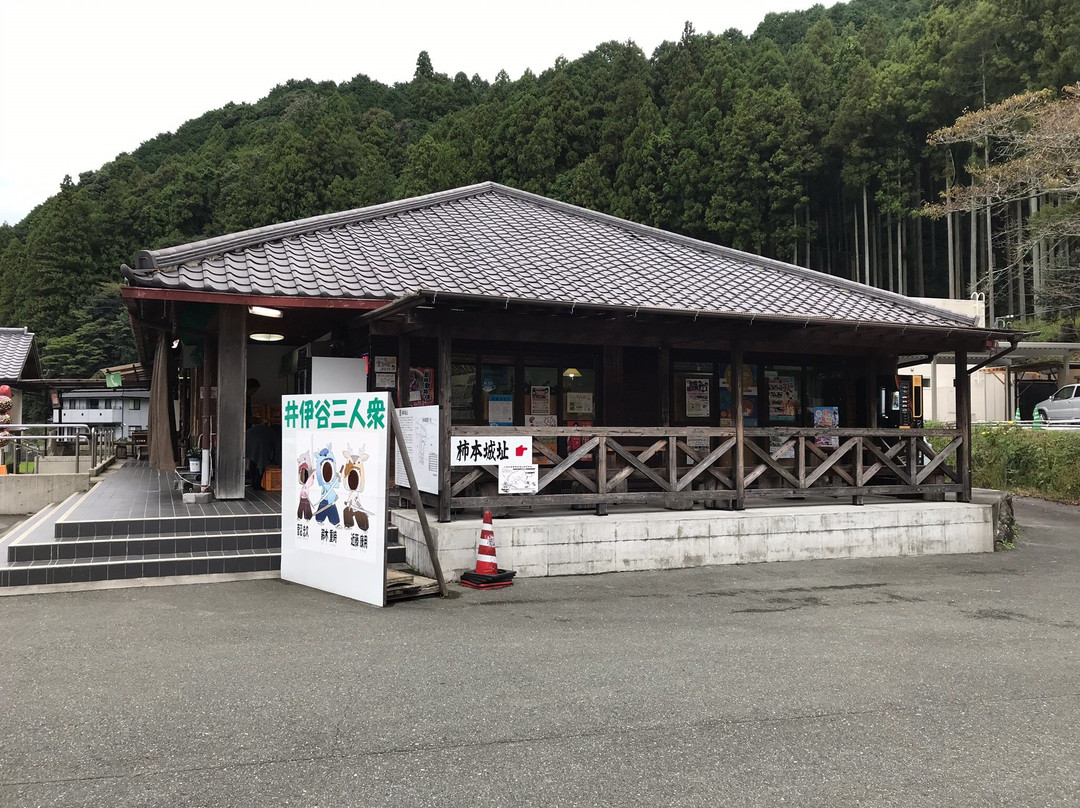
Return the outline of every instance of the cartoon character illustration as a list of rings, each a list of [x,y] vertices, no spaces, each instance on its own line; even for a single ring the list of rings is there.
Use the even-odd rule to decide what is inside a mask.
[[[365,486],[365,475],[363,462],[370,459],[363,446],[355,453],[347,445],[346,450],[342,453],[347,462],[342,466],[340,475],[344,482],[346,490],[343,515],[345,528],[352,528],[354,521],[359,530],[366,531],[369,525],[368,517],[370,513],[363,508],[360,501],[360,495],[363,491]]]
[[[313,517],[313,512],[310,497],[310,489],[315,482],[315,462],[310,449],[298,456],[298,477],[300,485],[299,502],[297,517],[309,520]]]
[[[341,478],[337,473],[335,467],[336,460],[332,450],[332,445],[328,444],[325,448],[320,450],[316,456],[317,470],[317,478],[320,488],[320,499],[315,515],[316,521],[320,523],[326,520],[335,525],[341,524],[337,507],[338,493],[338,488]]]

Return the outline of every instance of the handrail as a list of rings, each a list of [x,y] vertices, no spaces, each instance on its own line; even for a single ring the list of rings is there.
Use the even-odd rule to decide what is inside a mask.
[[[6,440],[17,441],[62,440],[66,442],[74,438],[76,442],[75,463],[75,474],[80,472],[80,453],[77,447],[85,440],[87,445],[91,446],[93,431],[89,425],[82,424],[49,423],[45,424],[23,423],[4,425],[2,429],[11,432],[15,430],[38,429],[58,429],[73,430],[73,432],[55,435],[39,435],[9,434],[2,437]]]

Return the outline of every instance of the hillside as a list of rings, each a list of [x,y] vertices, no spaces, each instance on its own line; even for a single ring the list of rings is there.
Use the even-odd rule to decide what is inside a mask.
[[[132,358],[133,347],[117,293],[118,267],[140,249],[160,247],[273,223],[491,180],[667,229],[918,295],[966,296],[972,291],[992,292],[995,316],[1030,314],[1037,302],[1031,282],[1020,286],[1024,262],[1011,255],[1008,228],[1025,222],[1026,211],[999,205],[988,215],[953,215],[951,224],[916,214],[951,182],[967,183],[967,167],[982,161],[990,148],[961,143],[930,147],[926,137],[963,113],[1028,89],[1061,88],[1080,79],[1080,0],[853,0],[841,5],[768,16],[753,35],[700,33],[688,24],[681,38],[646,54],[632,43],[605,42],[582,57],[512,81],[503,73],[492,82],[439,72],[421,52],[412,81],[387,87],[360,74],[346,83],[289,81],[258,102],[215,109],[64,185],[21,222],[0,228],[0,323],[28,326],[38,334],[51,375],[79,375]],[[987,222],[994,240],[987,251]]]

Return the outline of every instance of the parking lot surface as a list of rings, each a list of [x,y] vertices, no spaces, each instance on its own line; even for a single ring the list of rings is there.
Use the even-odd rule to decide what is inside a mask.
[[[453,585],[454,597],[403,602],[381,610],[277,580],[18,596],[0,599],[1,718],[0,803],[5,806],[725,805],[1074,806],[1080,789],[1080,508],[1023,500],[1016,506],[1022,533],[1016,550],[981,555],[783,563],[517,581],[510,589],[479,593]]]

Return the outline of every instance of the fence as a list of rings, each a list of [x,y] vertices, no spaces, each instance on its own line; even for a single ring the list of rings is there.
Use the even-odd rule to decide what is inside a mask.
[[[970,478],[965,451],[965,435],[958,429],[745,428],[740,441],[733,427],[690,428],[546,427],[542,436],[524,427],[453,427],[452,437],[533,435],[534,462],[541,463],[537,495],[500,494],[490,486],[498,477],[498,466],[489,465],[454,471],[440,496],[452,509],[531,504],[594,506],[601,515],[610,503],[641,502],[684,508],[696,502],[741,508],[745,498],[806,496],[809,492],[851,497],[859,505],[865,495],[970,494]]]

